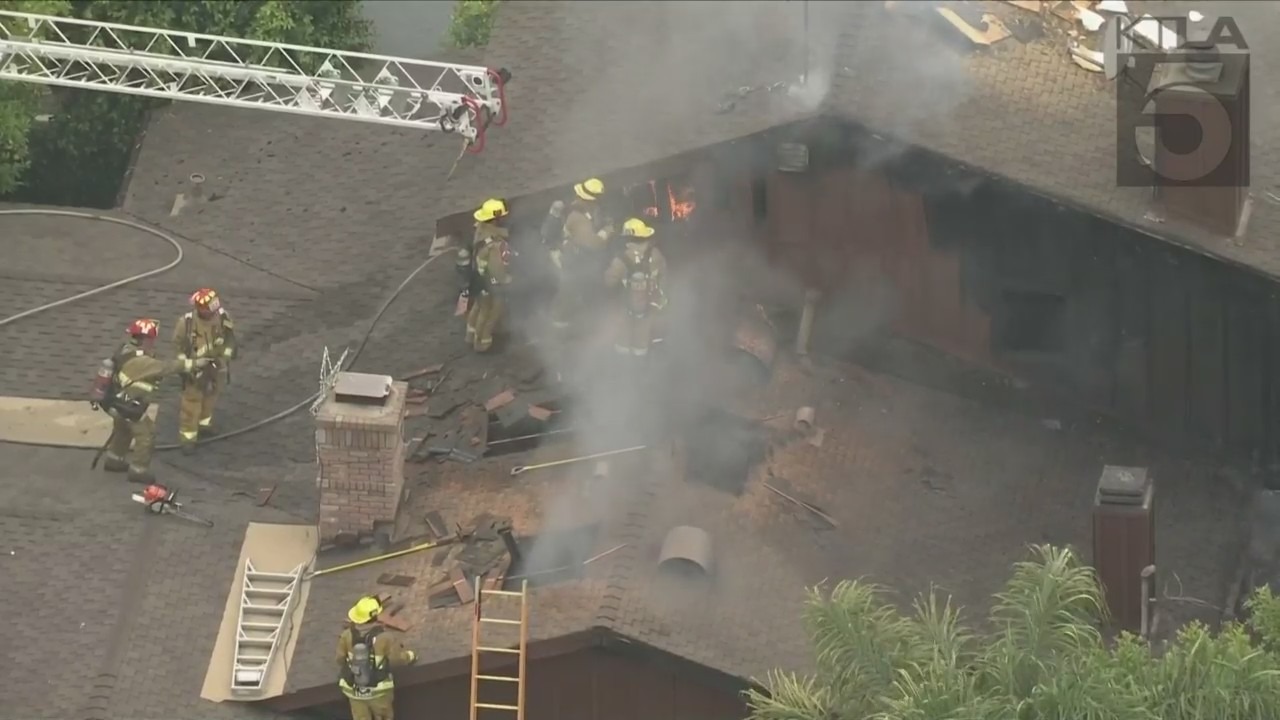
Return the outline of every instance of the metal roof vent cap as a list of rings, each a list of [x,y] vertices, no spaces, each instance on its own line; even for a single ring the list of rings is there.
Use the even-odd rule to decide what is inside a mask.
[[[808,146],[798,143],[781,143],[776,147],[777,161],[777,169],[782,172],[797,173],[803,173],[809,169],[810,155]]]
[[[711,537],[702,529],[691,526],[678,526],[669,531],[663,543],[659,559],[659,569],[670,574],[689,578],[710,576],[714,568]]]
[[[205,193],[205,183],[206,179],[204,175],[199,173],[192,173],[189,177],[189,197],[193,200],[199,200],[204,199]]]
[[[1222,70],[1221,53],[1210,37],[1214,23],[1201,15],[1197,20],[1194,16],[1188,24],[1187,35],[1181,49],[1184,55],[1184,71],[1190,79],[1201,82],[1217,82]]]

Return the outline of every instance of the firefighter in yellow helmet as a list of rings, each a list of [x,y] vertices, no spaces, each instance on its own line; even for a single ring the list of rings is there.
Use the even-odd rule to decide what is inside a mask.
[[[337,650],[340,689],[349,700],[352,720],[394,720],[394,680],[392,669],[413,664],[417,658],[414,652],[404,648],[398,638],[385,632],[386,628],[377,621],[383,610],[383,603],[378,597],[368,596],[361,598],[348,612],[349,625],[340,634]]]
[[[177,357],[181,359],[204,359],[208,361],[200,369],[185,376],[180,401],[179,426],[179,441],[184,454],[192,453],[200,436],[213,435],[213,415],[218,396],[230,378],[230,362],[236,352],[236,341],[233,322],[214,290],[205,288],[194,292],[189,300],[193,308],[178,319],[172,339]]]
[[[607,248],[615,230],[604,216],[599,202],[606,190],[603,182],[595,177],[574,185],[575,197],[568,210],[563,227],[563,241],[560,247],[551,251],[552,260],[561,271],[559,287],[552,303],[552,324],[559,329],[568,328],[571,322],[587,301],[593,286],[598,287],[600,270],[605,266]]]
[[[470,304],[467,316],[467,340],[476,352],[488,352],[494,343],[493,334],[501,319],[504,309],[503,292],[512,279],[508,268],[511,256],[508,240],[508,230],[500,225],[508,213],[506,205],[502,200],[490,199],[474,212],[476,228],[472,249],[472,281],[469,291]]]
[[[127,472],[129,482],[150,483],[155,479],[150,467],[155,443],[155,425],[148,412],[152,396],[163,377],[197,369],[209,363],[207,359],[180,359],[167,362],[154,358],[154,348],[160,325],[153,319],[137,319],[128,327],[129,341],[110,359],[112,370],[108,386],[94,396],[93,404],[113,417],[113,428],[106,449],[104,468],[107,472]]]
[[[621,253],[612,259],[604,274],[606,287],[622,287],[625,317],[614,345],[618,354],[639,357],[647,356],[653,340],[654,314],[667,306],[664,288],[666,269],[665,258],[653,239],[655,231],[641,219],[631,218],[624,223],[622,234],[626,244]]]

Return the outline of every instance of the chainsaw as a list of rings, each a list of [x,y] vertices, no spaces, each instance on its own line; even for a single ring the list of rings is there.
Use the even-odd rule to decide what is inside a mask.
[[[209,520],[202,518],[184,509],[182,504],[176,500],[176,492],[158,483],[149,484],[141,493],[132,493],[133,501],[143,504],[149,512],[160,514],[171,514],[177,517],[208,527],[213,527],[214,523]]]

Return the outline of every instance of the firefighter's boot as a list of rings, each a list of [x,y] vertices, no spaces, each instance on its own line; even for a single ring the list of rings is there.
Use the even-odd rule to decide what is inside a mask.
[[[127,480],[132,483],[147,484],[152,484],[155,480],[154,473],[149,469],[129,466]]]
[[[108,455],[105,459],[103,465],[104,471],[112,473],[123,473],[128,471],[129,467],[127,461],[123,458]]]

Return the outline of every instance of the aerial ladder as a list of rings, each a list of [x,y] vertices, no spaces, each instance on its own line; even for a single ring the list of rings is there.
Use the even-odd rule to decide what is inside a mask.
[[[428,61],[87,20],[0,10],[0,79],[320,117],[453,133],[463,138],[465,152],[478,153],[483,149],[487,127],[506,123],[505,85],[511,73],[484,67]]]

